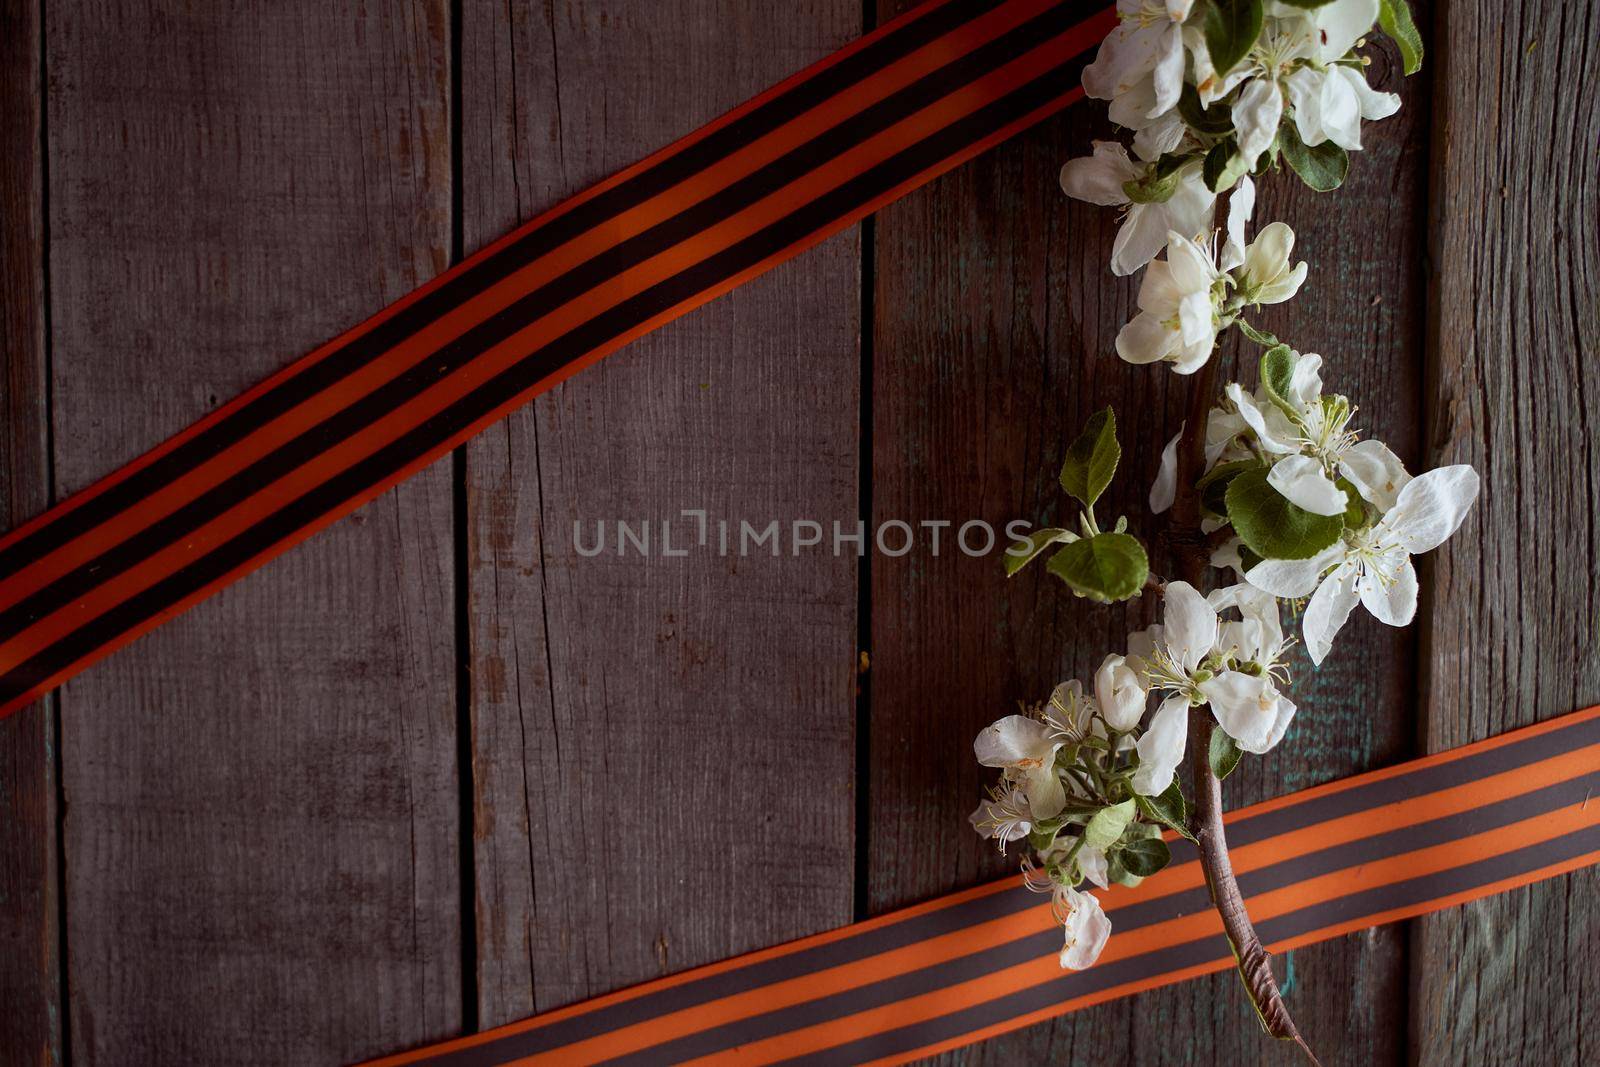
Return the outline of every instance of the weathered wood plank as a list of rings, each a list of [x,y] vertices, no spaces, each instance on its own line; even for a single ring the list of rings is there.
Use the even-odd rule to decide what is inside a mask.
[[[1126,451],[1106,512],[1146,523],[1145,494],[1162,446],[1182,419],[1185,381],[1165,372],[1122,364],[1112,352],[1115,333],[1131,314],[1136,284],[1114,279],[1105,265],[1116,223],[1112,212],[1065,200],[1056,181],[1060,164],[1112,132],[1090,102],[883,211],[877,222],[873,498],[877,518],[1005,521],[1017,517],[1055,526],[1072,517],[1055,481],[1064,448],[1085,417],[1108,402],[1117,407]],[[882,910],[1013,871],[1013,863],[973,836],[965,820],[989,776],[971,759],[971,737],[1021,699],[1041,699],[1062,678],[1083,678],[1156,608],[1097,609],[1075,600],[1041,570],[1004,581],[998,562],[945,553],[873,560],[872,751],[870,850],[871,908]],[[1263,182],[1258,222],[1281,218],[1295,226],[1314,271],[1301,297],[1262,322],[1330,359],[1329,386],[1360,399],[1364,423],[1414,463],[1422,333],[1421,222],[1428,89],[1413,78],[1401,116],[1373,126],[1338,199],[1319,199],[1283,175]],[[1227,785],[1228,803],[1237,806],[1405,758],[1411,747],[1413,636],[1366,621],[1355,622],[1322,672],[1301,671],[1302,714],[1279,751],[1248,763]],[[1221,975],[1037,1026],[950,1061],[1293,1062],[1291,1053],[1264,1040],[1233,975]],[[1393,1062],[1405,1051],[1403,933],[1392,927],[1297,952],[1287,996],[1325,1063]],[[884,3],[882,18],[904,5]]]
[[[80,1063],[345,1062],[457,1031],[461,999],[450,474],[444,463],[67,685],[62,694],[71,1052]],[[442,0],[341,5],[317,3],[192,5],[158,11],[93,0],[48,5],[50,231],[57,492],[71,492],[159,441],[327,337],[394,300],[442,268],[450,250],[448,5]]]
[[[21,0],[0,2],[0,158],[0,364],[0,529],[9,529],[43,509],[49,500],[44,273],[44,222],[39,5]],[[52,701],[47,698],[0,724],[0,1005],[0,1058],[19,1065],[61,1063],[55,747]]]
[[[1472,462],[1485,480],[1477,511],[1424,572],[1426,633],[1422,685],[1425,747],[1436,752],[1600,701],[1600,649],[1593,640],[1600,565],[1594,542],[1600,526],[1600,441],[1590,424],[1600,393],[1593,371],[1600,350],[1600,95],[1592,73],[1600,59],[1600,11],[1585,1],[1502,4],[1459,0],[1443,7],[1435,36],[1438,91],[1430,223],[1432,321],[1429,342],[1428,449],[1432,463]],[[1595,975],[1600,973],[1600,876],[1592,869],[1423,919],[1414,925],[1412,1025],[1413,1054],[1422,1063],[1532,1062],[1572,1064],[1595,1059]]]
[[[716,554],[716,521],[814,519],[852,524],[858,507],[858,237],[853,230],[608,359],[470,443],[467,467],[480,1023],[492,1025],[666,973],[848,922],[852,903],[856,559],[819,550],[781,558]],[[841,45],[859,32],[860,7],[852,1],[508,4],[472,1],[463,10],[463,202],[469,248],[641,157]],[[589,545],[597,522],[675,520],[674,545],[692,543],[696,529],[680,509],[707,509],[713,546],[663,559],[655,526],[652,557],[576,554],[573,523],[583,521]]]

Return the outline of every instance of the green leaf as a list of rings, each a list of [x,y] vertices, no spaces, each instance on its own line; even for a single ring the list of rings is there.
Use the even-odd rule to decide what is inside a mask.
[[[1136,806],[1134,801],[1130,799],[1119,804],[1104,807],[1089,820],[1083,834],[1086,845],[1105,850],[1119,840],[1134,814]]]
[[[1334,543],[1340,537],[1343,527],[1342,517],[1317,515],[1300,508],[1283,497],[1268,481],[1268,467],[1258,467],[1235,476],[1225,494],[1228,518],[1244,544],[1264,559],[1308,559]]]
[[[1365,501],[1354,484],[1344,477],[1340,477],[1335,480],[1335,485],[1346,494],[1347,506],[1342,518],[1345,528],[1354,530],[1364,527],[1367,521]]]
[[[1283,157],[1306,184],[1315,191],[1324,192],[1338,188],[1344,182],[1349,166],[1348,155],[1344,149],[1331,141],[1325,141],[1314,147],[1304,145],[1292,120],[1281,125],[1280,134]]]
[[[1214,776],[1221,780],[1225,779],[1237,765],[1242,757],[1242,752],[1233,738],[1219,727],[1215,727],[1211,735],[1208,756],[1211,770]]]
[[[1101,603],[1110,603],[1129,599],[1140,592],[1146,583],[1149,572],[1148,561],[1144,548],[1137,539],[1128,534],[1109,532],[1082,539],[1067,545],[1048,562],[1047,569],[1067,583],[1075,593]]]
[[[1150,818],[1176,831],[1185,838],[1196,840],[1187,825],[1187,805],[1178,782],[1175,777],[1165,792],[1156,797],[1147,797],[1139,796],[1135,798],[1141,812]]]
[[[1253,343],[1267,347],[1276,347],[1281,343],[1273,334],[1262,331],[1252,326],[1243,319],[1238,319],[1236,324],[1244,335]]]
[[[1124,869],[1129,873],[1139,877],[1148,877],[1158,872],[1170,863],[1171,859],[1170,849],[1164,840],[1158,837],[1132,841],[1118,851]]]
[[[1004,564],[1007,577],[1013,576],[1051,545],[1059,542],[1075,540],[1077,535],[1069,531],[1056,528],[1043,528],[1030,534],[1024,539],[1014,543],[1005,554]]]
[[[1263,27],[1264,7],[1262,0],[1212,0],[1206,10],[1203,22],[1203,32],[1207,50],[1216,73],[1220,77],[1228,73],[1249,51],[1256,41]]]
[[[1216,101],[1209,109],[1202,103],[1194,86],[1185,82],[1182,88],[1178,104],[1179,115],[1191,129],[1203,134],[1220,135],[1232,133],[1234,126],[1230,107]]]
[[[1397,43],[1402,57],[1404,73],[1409,76],[1421,69],[1424,52],[1422,39],[1414,23],[1406,0],[1380,0],[1378,19],[1379,25],[1383,32]]]
[[[1191,158],[1188,154],[1168,152],[1161,155],[1154,166],[1154,172],[1157,176],[1162,178],[1175,173]]]
[[[1262,356],[1259,363],[1260,380],[1269,398],[1290,417],[1299,419],[1299,411],[1290,399],[1293,375],[1298,358],[1289,345],[1280,343],[1267,350]]]
[[[1259,462],[1252,459],[1232,461],[1218,465],[1201,478],[1197,485],[1201,495],[1202,506],[1211,514],[1221,517],[1227,517],[1225,495],[1228,487],[1236,476],[1246,470],[1259,466]]]
[[[1202,176],[1207,186],[1211,191],[1220,193],[1232,188],[1248,169],[1248,164],[1236,151],[1231,138],[1220,142],[1209,151],[1204,160]]]
[[[1112,408],[1108,407],[1091,416],[1080,435],[1068,449],[1060,475],[1060,484],[1065,491],[1088,507],[1092,507],[1111,481],[1120,459],[1120,447],[1117,440],[1115,415]]]

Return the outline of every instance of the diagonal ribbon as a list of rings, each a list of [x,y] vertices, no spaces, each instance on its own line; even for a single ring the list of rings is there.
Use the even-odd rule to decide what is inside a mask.
[[[372,1062],[372,1067],[425,1063],[443,1067],[488,1067],[502,1064],[897,1063],[943,1051],[1098,1003],[1232,967],[1233,960],[1192,846],[1169,835],[1174,863],[1135,888],[1117,886],[1100,894],[1115,931],[1099,963],[1084,972],[1062,972],[1055,960],[1062,936],[1044,899],[1009,878],[841,929],[663,979],[476,1035]],[[1600,862],[1600,706],[1478,743],[1239,810],[1227,818],[1235,870],[1263,941],[1279,952],[1499,893]]]
[[[650,158],[544,214],[95,485],[75,495],[0,541],[0,717],[363,505],[534,397],[627,343],[756,276],[1077,99],[1081,69],[1116,17],[1098,0],[936,0],[886,25]]]

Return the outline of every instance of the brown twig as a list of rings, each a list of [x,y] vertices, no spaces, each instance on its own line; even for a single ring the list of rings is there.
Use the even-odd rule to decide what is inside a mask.
[[[1235,955],[1240,977],[1266,1031],[1276,1039],[1294,1041],[1313,1064],[1319,1063],[1293,1022],[1272,972],[1269,955],[1254,930],[1233,872],[1224,830],[1221,780],[1210,770],[1209,751],[1214,723],[1208,707],[1202,705],[1191,710],[1189,748],[1195,804],[1192,826],[1209,890]],[[1205,424],[1216,393],[1217,353],[1196,377],[1179,450],[1176,493],[1167,543],[1180,578],[1201,589],[1209,563],[1211,542],[1199,529],[1201,511],[1195,483],[1204,471]]]

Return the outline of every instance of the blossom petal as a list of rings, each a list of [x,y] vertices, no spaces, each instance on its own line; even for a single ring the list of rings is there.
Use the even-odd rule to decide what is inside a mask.
[[[1063,190],[1070,197],[1103,206],[1118,206],[1130,202],[1123,184],[1139,177],[1143,169],[1128,158],[1126,150],[1120,143],[1104,141],[1094,142],[1092,155],[1069,160],[1060,171],[1060,183]]]
[[[1188,236],[1181,232],[1172,229],[1167,236],[1167,257],[1174,285],[1185,294],[1207,294],[1217,277],[1217,272],[1210,255]]]
[[[1180,347],[1180,338],[1177,332],[1168,328],[1157,316],[1149,312],[1142,312],[1119,331],[1115,344],[1117,353],[1124,361],[1134,364],[1147,364],[1165,359]]]
[[[1361,37],[1368,33],[1378,18],[1380,0],[1334,0],[1314,10],[1315,23],[1320,32],[1321,58],[1327,63],[1347,55]]]
[[[1261,754],[1269,751],[1281,741],[1291,723],[1297,707],[1293,701],[1270,685],[1263,697],[1263,714],[1272,718],[1272,725],[1258,747],[1247,747],[1241,742],[1240,747],[1245,751],[1255,754]],[[1270,710],[1266,709],[1270,701]]]
[[[1237,383],[1229,383],[1225,394],[1233,403],[1243,421],[1255,434],[1263,448],[1271,452],[1282,454],[1290,454],[1299,452],[1299,446],[1291,440],[1292,428],[1275,408],[1265,411],[1257,404],[1254,398]],[[1269,415],[1277,425],[1269,425]]]
[[[1169,200],[1163,205],[1166,228],[1192,238],[1198,238],[1212,230],[1217,195],[1206,187],[1200,164],[1188,164],[1180,172],[1180,181]]]
[[[1063,969],[1082,970],[1093,965],[1100,956],[1111,933],[1111,923],[1093,894],[1067,889],[1063,891],[1063,904],[1067,912],[1064,928],[1065,943],[1059,957],[1059,963]]]
[[[1345,494],[1326,474],[1320,461],[1310,456],[1294,455],[1280,460],[1272,467],[1267,479],[1268,483],[1290,502],[1310,513],[1326,516],[1340,515],[1347,506]]]
[[[1183,45],[1181,29],[1176,23],[1169,23],[1162,33],[1158,47],[1158,57],[1152,69],[1152,84],[1154,91],[1154,103],[1146,117],[1152,120],[1173,109],[1178,101],[1182,87],[1186,56]]]
[[[1041,766],[1051,761],[1059,744],[1051,741],[1047,727],[1037,719],[1021,715],[1011,715],[998,720],[980,732],[974,743],[974,751],[979,763],[987,767]]]
[[[1320,375],[1322,357],[1315,353],[1298,354],[1291,376],[1290,387],[1291,398],[1301,411],[1309,410],[1311,406],[1320,400],[1323,385]]]
[[[1458,529],[1479,494],[1480,480],[1475,470],[1467,465],[1452,465],[1426,472],[1413,479],[1399,491],[1393,507],[1380,523],[1413,555],[1430,551],[1447,539]]]
[[[1344,624],[1360,597],[1356,589],[1357,567],[1354,562],[1347,560],[1334,570],[1318,587],[1308,604],[1302,620],[1302,631],[1308,654],[1314,664],[1320,664],[1331,649],[1333,639]]]
[[[1327,138],[1348,151],[1360,150],[1361,101],[1348,81],[1334,73],[1323,76],[1321,88],[1320,121]]]
[[[1144,161],[1153,162],[1165,154],[1175,151],[1183,141],[1188,129],[1179,113],[1175,109],[1162,115],[1137,132],[1133,140],[1135,154]]]
[[[1132,788],[1141,796],[1159,796],[1171,783],[1175,770],[1182,760],[1187,738],[1188,700],[1180,694],[1167,698],[1160,706],[1136,746],[1139,764],[1132,777]]]
[[[1358,583],[1361,601],[1370,613],[1380,621],[1392,626],[1406,626],[1414,619],[1418,598],[1418,581],[1414,567],[1403,549],[1397,548],[1393,551],[1397,557],[1390,568],[1367,567]]]
[[[1164,597],[1163,631],[1167,646],[1174,659],[1189,671],[1195,670],[1203,658],[1212,651],[1217,639],[1219,619],[1216,612],[1193,586],[1183,581],[1172,581],[1167,584]]]
[[[1083,845],[1078,852],[1076,858],[1079,871],[1088,881],[1102,889],[1109,888],[1109,874],[1107,858],[1102,850],[1093,846]]]
[[[1271,283],[1265,286],[1256,293],[1256,303],[1266,305],[1281,303],[1293,298],[1302,286],[1308,274],[1308,264],[1303,260],[1292,269],[1280,275]]]
[[[1395,114],[1401,108],[1401,100],[1397,94],[1373,90],[1360,72],[1345,66],[1334,67],[1334,72],[1348,82],[1358,101],[1361,118],[1365,120],[1379,120]]]
[[[1176,458],[1177,448],[1182,436],[1182,427],[1167,444],[1162,452],[1157,476],[1151,487],[1149,495],[1149,506],[1153,514],[1162,514],[1174,504],[1176,484]]]
[[[1283,94],[1276,81],[1265,78],[1254,78],[1244,86],[1233,106],[1232,113],[1238,136],[1238,149],[1247,167],[1254,167],[1260,155],[1269,148],[1278,129],[1283,114]]]
[[[1166,242],[1168,216],[1162,204],[1133,204],[1129,208],[1114,240],[1111,259],[1112,272],[1118,276],[1128,276],[1147,264],[1161,251]]]
[[[1251,751],[1258,750],[1271,729],[1274,719],[1261,704],[1269,680],[1264,677],[1250,675],[1237,671],[1225,671],[1199,685],[1200,691],[1206,698],[1217,721],[1244,748]]]
[[[1209,292],[1193,292],[1185,296],[1178,305],[1179,335],[1185,348],[1192,349],[1199,347],[1207,356],[1214,345],[1217,331]]]
[[[1398,493],[1412,479],[1399,459],[1383,442],[1369,439],[1357,443],[1345,452],[1340,465],[1341,472],[1357,489],[1363,497],[1382,512],[1387,512],[1394,506]]]
[[[1275,596],[1294,600],[1309,595],[1315,590],[1323,573],[1330,567],[1342,561],[1347,550],[1341,540],[1310,559],[1300,560],[1265,560],[1246,572],[1245,577],[1250,584]]]
[[[1256,188],[1253,180],[1248,174],[1240,177],[1229,197],[1225,242],[1219,258],[1218,268],[1223,272],[1230,271],[1245,261],[1245,227],[1252,217],[1256,200]]]

